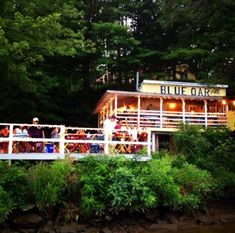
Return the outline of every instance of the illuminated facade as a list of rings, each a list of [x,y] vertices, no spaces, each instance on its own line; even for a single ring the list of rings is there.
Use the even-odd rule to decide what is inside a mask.
[[[191,125],[199,125],[204,127],[211,126],[228,126],[232,129],[234,129],[235,119],[234,112],[229,111],[229,103],[226,94],[227,85],[215,85],[184,82],[158,81],[150,80],[144,80],[137,91],[133,92],[107,90],[98,103],[95,112],[98,116],[98,124],[101,128],[104,120],[104,119],[111,115],[115,115],[117,119],[122,120],[123,124],[134,125],[139,129],[143,129],[147,128],[151,130],[153,143],[155,141],[153,150],[158,149],[161,142],[160,138],[163,138],[170,134],[177,129],[180,123],[187,123]]]

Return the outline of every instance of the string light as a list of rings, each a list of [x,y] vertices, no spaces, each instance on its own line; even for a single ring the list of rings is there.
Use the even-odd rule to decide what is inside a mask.
[[[222,104],[225,105],[226,105],[227,101],[226,103],[226,100],[222,100]]]

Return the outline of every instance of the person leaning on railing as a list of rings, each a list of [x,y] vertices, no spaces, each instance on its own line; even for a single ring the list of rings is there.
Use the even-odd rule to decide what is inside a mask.
[[[7,153],[8,149],[8,142],[0,141],[0,153]],[[9,130],[8,126],[6,126],[0,130],[0,137],[8,137],[9,135]]]
[[[28,137],[29,135],[27,129],[27,127],[23,125],[19,125],[21,126],[15,128],[13,132],[15,138],[16,137]]]
[[[0,136],[4,137],[8,137],[9,133],[9,129],[8,126],[5,126],[4,128],[0,130]]]
[[[32,121],[32,124],[36,126],[33,126],[29,127],[28,132],[29,136],[33,138],[45,138],[45,134],[43,129],[41,127],[37,126],[39,122],[39,119],[36,117],[34,117]],[[44,146],[44,142],[35,142],[37,143],[32,143],[34,144],[36,148],[33,149],[37,151],[35,152],[43,152]]]

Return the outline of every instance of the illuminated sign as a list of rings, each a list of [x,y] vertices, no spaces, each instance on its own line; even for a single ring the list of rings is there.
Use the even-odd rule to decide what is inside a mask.
[[[219,89],[204,87],[196,87],[178,86],[173,86],[161,85],[160,88],[160,94],[173,95],[181,95],[202,96],[210,96],[213,94],[219,94]]]
[[[204,97],[221,97],[226,96],[226,91],[227,85],[215,85],[195,83],[181,82],[177,83],[177,82],[166,81],[144,80],[139,89],[141,92],[152,93],[160,94],[165,95],[187,96]]]

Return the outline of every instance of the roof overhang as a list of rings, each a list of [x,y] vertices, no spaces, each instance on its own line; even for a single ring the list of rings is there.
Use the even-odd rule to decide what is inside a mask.
[[[228,88],[228,85],[224,84],[216,84],[200,83],[185,82],[167,81],[150,80],[143,80],[139,88],[140,91],[145,84],[158,85],[167,85],[174,86],[197,87],[201,87],[218,88]]]
[[[205,100],[216,101],[223,99],[223,97],[221,96],[196,96],[176,95],[167,95],[163,94],[149,93],[137,91],[121,91],[111,90],[107,90],[100,99],[97,104],[94,111],[92,112],[95,114],[99,113],[103,106],[105,106],[107,103],[109,101],[116,96],[119,97],[119,96],[126,97],[138,97],[155,98],[172,99],[199,100]]]

